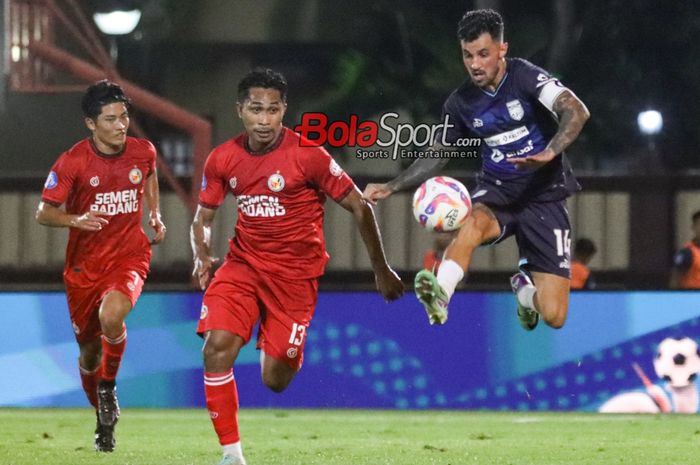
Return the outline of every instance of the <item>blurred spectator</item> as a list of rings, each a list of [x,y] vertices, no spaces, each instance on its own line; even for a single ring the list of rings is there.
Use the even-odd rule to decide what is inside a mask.
[[[670,287],[674,289],[700,289],[700,211],[696,211],[692,216],[692,230],[694,235],[692,239],[685,243],[683,247],[674,255],[670,283]]]
[[[441,232],[439,233],[434,233],[433,247],[425,252],[423,263],[423,268],[430,271],[437,270],[442,260],[445,250],[452,240],[454,236],[454,232]]]
[[[575,242],[571,267],[571,289],[591,289],[595,288],[595,283],[591,276],[588,265],[597,251],[597,248],[592,240],[585,238],[580,238]]]

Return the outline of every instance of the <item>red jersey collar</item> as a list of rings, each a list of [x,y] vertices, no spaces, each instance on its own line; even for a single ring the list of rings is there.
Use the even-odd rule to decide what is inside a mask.
[[[124,144],[120,151],[112,154],[107,154],[99,150],[94,142],[93,137],[88,137],[88,141],[91,147],[95,154],[103,158],[110,159],[116,158],[125,152],[126,148],[127,140]]]
[[[273,151],[278,148],[281,144],[284,138],[287,131],[286,127],[283,127],[277,140],[273,145],[266,149],[261,151],[254,151],[250,149],[249,144],[249,138],[247,133],[244,134],[243,141],[243,148],[251,155],[257,156],[264,155]]]

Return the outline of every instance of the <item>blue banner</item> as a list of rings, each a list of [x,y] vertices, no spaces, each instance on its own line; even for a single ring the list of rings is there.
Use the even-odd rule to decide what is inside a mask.
[[[572,294],[568,321],[562,330],[554,330],[542,324],[533,332],[522,331],[515,317],[515,302],[511,293],[457,293],[451,302],[449,320],[444,326],[429,326],[422,306],[410,295],[388,305],[376,293],[321,293],[313,322],[309,329],[304,366],[290,387],[282,394],[271,393],[260,382],[259,356],[252,341],[242,351],[234,369],[242,407],[331,407],[421,409],[596,410],[602,402],[621,392],[645,388],[631,365],[637,362],[648,377],[661,386],[652,365],[659,342],[667,337],[688,337],[700,341],[700,292],[585,292]],[[145,293],[127,319],[128,345],[118,379],[121,404],[126,407],[204,407],[201,352],[202,340],[194,333],[201,304],[200,293]],[[0,335],[0,406],[87,406],[78,375],[77,350],[63,293],[4,293],[0,295],[1,328]]]

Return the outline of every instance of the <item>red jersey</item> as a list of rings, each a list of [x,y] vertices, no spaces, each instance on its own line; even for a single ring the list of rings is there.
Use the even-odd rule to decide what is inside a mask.
[[[590,269],[584,264],[574,259],[571,263],[571,270],[570,289],[584,289],[590,275]]]
[[[70,228],[63,276],[67,279],[69,273],[86,286],[95,281],[103,274],[114,269],[116,265],[127,262],[145,275],[148,271],[151,254],[150,243],[141,226],[142,210],[142,199],[146,178],[155,170],[156,150],[148,140],[128,137],[123,151],[120,155],[106,156],[101,154],[94,148],[90,139],[83,140],[61,155],[53,166],[46,181],[42,195],[42,201],[58,207],[65,203],[66,212],[73,214],[82,214],[90,210],[100,213],[110,222],[99,231],[93,232]]]
[[[322,147],[300,147],[300,136],[285,127],[275,148],[259,156],[246,151],[246,135],[242,134],[216,147],[206,161],[199,203],[206,208],[214,209],[221,205],[227,192],[231,192],[237,199],[239,213],[234,236],[230,241],[229,259],[235,258],[242,259],[257,270],[277,275],[287,279],[306,279],[321,276],[329,257],[326,251],[323,230],[324,203],[326,194],[336,201],[341,201],[354,187],[353,181]]]
[[[700,248],[691,240],[683,246],[692,252],[692,262],[690,268],[682,275],[680,282],[680,289],[700,289]]]

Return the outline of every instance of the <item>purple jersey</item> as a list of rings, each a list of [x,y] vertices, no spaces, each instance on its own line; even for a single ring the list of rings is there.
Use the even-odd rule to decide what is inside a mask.
[[[446,101],[443,108],[443,117],[448,114],[453,127],[448,129],[445,139],[449,144],[466,137],[478,137],[482,139],[481,154],[483,161],[481,180],[497,185],[508,203],[523,203],[529,201],[546,201],[561,200],[580,188],[573,175],[569,162],[563,153],[541,168],[528,171],[519,171],[507,160],[536,154],[544,150],[558,128],[556,115],[552,110],[554,101],[566,88],[547,72],[525,60],[509,57],[505,74],[498,88],[492,93],[479,88],[469,80],[453,92]]]

